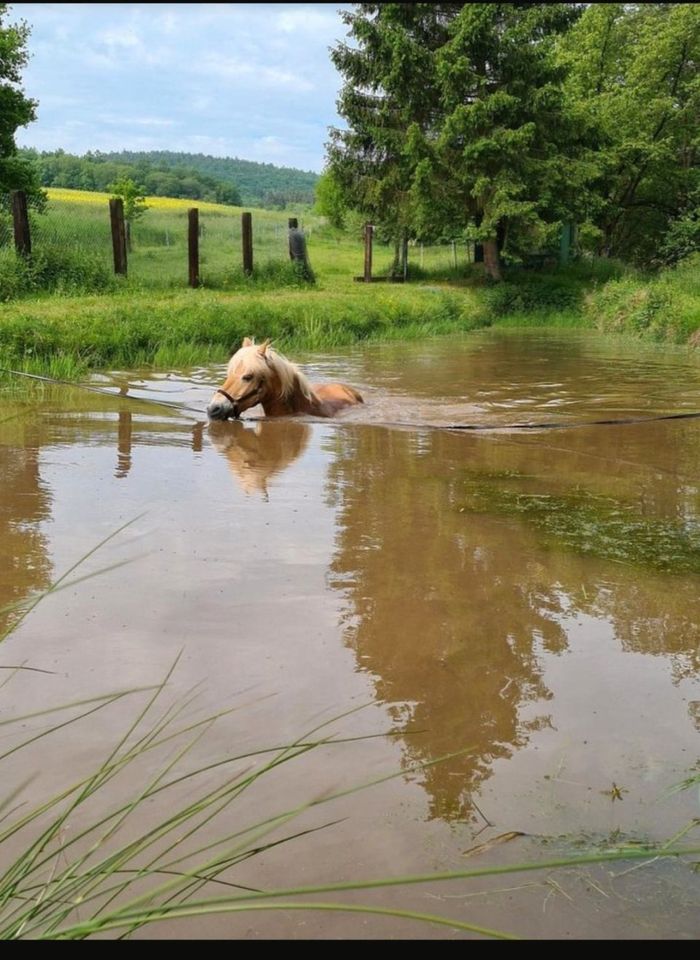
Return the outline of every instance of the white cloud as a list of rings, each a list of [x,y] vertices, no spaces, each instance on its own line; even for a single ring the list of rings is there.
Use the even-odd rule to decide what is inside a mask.
[[[335,5],[326,5],[326,11],[319,10],[318,5],[285,10],[279,14],[274,26],[283,33],[302,33],[308,36],[325,35],[338,24],[338,19]],[[278,7],[284,7],[284,4],[279,4]]]
[[[147,116],[142,117],[134,116],[129,116],[127,112],[123,114],[105,114],[99,115],[98,120],[103,123],[109,125],[120,125],[158,127],[168,128],[177,125],[177,121],[170,118],[155,117]]]
[[[307,92],[313,90],[313,84],[291,71],[275,66],[267,66],[263,64],[246,62],[237,58],[218,53],[210,53],[196,67],[197,72],[228,80],[251,80],[254,84],[268,88],[290,87],[296,92]]]
[[[328,125],[339,125],[335,107],[340,81],[328,58],[328,47],[346,34],[336,4],[240,4],[92,3],[78,4],[28,3],[15,5],[14,16],[30,23],[29,60],[23,84],[28,95],[38,100],[38,118],[22,135],[24,145],[83,152],[92,149],[110,149],[106,142],[117,141],[117,148],[142,149],[145,130],[157,149],[196,150],[280,163],[280,153],[289,152],[283,163],[321,170]],[[69,122],[81,122],[83,142]]]

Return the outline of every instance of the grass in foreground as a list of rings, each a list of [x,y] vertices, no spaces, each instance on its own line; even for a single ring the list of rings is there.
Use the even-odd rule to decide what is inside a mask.
[[[70,379],[84,375],[87,370],[148,364],[161,368],[225,360],[244,335],[274,338],[281,349],[323,350],[360,341],[417,338],[467,331],[487,325],[581,327],[670,343],[697,345],[700,338],[700,257],[696,256],[654,277],[644,277],[618,263],[605,260],[580,261],[558,270],[507,269],[503,284],[489,285],[478,268],[469,263],[466,248],[412,246],[409,255],[409,276],[407,284],[354,282],[362,270],[363,250],[359,238],[329,229],[310,214],[303,222],[316,284],[304,283],[287,258],[287,213],[253,210],[255,252],[253,276],[244,276],[240,260],[240,208],[201,204],[201,288],[187,289],[186,201],[155,200],[143,220],[134,225],[134,247],[126,280],[112,275],[107,196],[69,191],[52,191],[50,211],[37,227],[33,258],[27,264],[9,248],[0,248],[0,365]],[[393,252],[387,245],[374,244],[374,276],[388,275]]]

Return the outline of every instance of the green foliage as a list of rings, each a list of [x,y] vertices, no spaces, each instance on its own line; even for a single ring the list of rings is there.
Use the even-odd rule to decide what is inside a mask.
[[[665,265],[673,265],[700,251],[700,204],[696,204],[692,212],[688,212],[671,221],[659,245],[657,260]]]
[[[465,237],[484,243],[487,272],[496,279],[500,278],[499,247],[518,257],[523,249],[532,248],[532,236],[543,224],[582,219],[591,171],[581,158],[586,127],[565,107],[562,70],[555,60],[555,41],[578,14],[578,4],[358,4],[358,12],[343,15],[357,45],[339,45],[331,56],[346,80],[339,107],[349,129],[333,131],[328,158],[349,203],[392,227],[395,235],[410,232],[424,239],[440,236]]]
[[[324,295],[305,284],[303,289],[293,287],[268,293],[238,289],[235,297],[199,290],[156,297],[151,293],[137,294],[125,292],[111,297],[76,299],[23,301],[5,309],[0,331],[0,366],[14,366],[28,361],[49,363],[57,353],[78,358],[93,368],[127,367],[145,363],[159,364],[165,356],[170,363],[175,352],[185,352],[192,358],[225,360],[232,346],[254,331],[259,338],[272,338],[282,349],[325,348],[367,340],[405,339],[466,331],[484,322],[470,297],[431,290],[421,292],[354,289],[346,294]]]
[[[14,249],[0,248],[0,300],[8,301],[40,293],[65,294],[104,292],[115,289],[116,282],[103,257],[96,253],[84,249],[66,248],[60,245],[46,245],[26,258],[15,253]]]
[[[332,170],[327,170],[321,176],[316,184],[315,201],[313,212],[319,216],[325,217],[330,225],[338,229],[344,229],[348,212],[342,186],[338,181]]]
[[[61,151],[45,152],[26,150],[22,154],[32,160],[38,169],[43,185],[88,190],[105,191],[108,184],[121,177],[129,177],[144,185],[147,195],[198,199],[235,206],[243,204],[279,209],[295,204],[312,204],[318,174],[233,158],[217,158],[203,155],[161,151],[136,152],[124,151],[109,153],[94,151],[79,157]]]
[[[599,231],[598,252],[646,265],[673,262],[698,248],[697,218],[700,169],[698,165],[700,100],[700,10],[693,4],[664,3],[632,4],[588,4],[580,19],[563,40],[559,50],[560,62],[568,72],[567,95],[571,108],[596,128],[597,140],[587,159],[595,171],[599,207],[591,216]]]
[[[61,150],[53,152],[39,152],[33,149],[24,149],[19,152],[25,164],[29,163],[44,186],[103,192],[110,192],[112,183],[128,180],[140,184],[140,190],[148,195],[201,200],[229,205],[238,205],[241,201],[240,193],[235,183],[222,181],[189,167],[172,168],[149,162],[144,156],[137,162],[127,162],[98,152],[88,153],[81,157],[68,154]]]
[[[664,270],[657,276],[646,280],[630,277],[614,280],[591,292],[585,299],[584,314],[598,329],[606,332],[627,334],[663,342],[700,344],[700,254],[694,254],[672,269]]]
[[[671,264],[699,249],[700,129],[700,13],[694,4],[563,4],[357,4],[343,15],[354,43],[339,43],[330,55],[345,80],[339,104],[346,128],[332,130],[327,159],[347,205],[375,223],[384,237],[468,239],[483,244],[486,272],[498,280],[502,263],[525,262],[530,254],[556,247],[555,233],[567,222],[578,225],[577,249],[651,267]]]
[[[36,102],[26,97],[20,86],[22,71],[28,61],[27,44],[30,30],[26,23],[7,24],[8,4],[0,3],[0,201],[3,207],[7,205],[7,193],[12,190],[23,190],[40,202],[42,197],[37,178],[32,166],[18,156],[15,140],[16,131],[36,119]]]
[[[148,151],[144,152],[122,151],[117,153],[108,153],[99,155],[111,161],[138,165],[143,163],[176,173],[181,170],[196,171],[200,176],[209,177],[224,184],[233,185],[240,193],[238,204],[267,206],[271,194],[282,195],[286,205],[311,204],[318,174],[308,171],[228,157],[223,158],[200,154],[192,154],[167,151]]]
[[[148,209],[148,205],[145,203],[144,188],[136,184],[131,178],[123,177],[108,187],[108,191],[112,193],[123,200],[124,210],[124,216],[127,221],[131,223],[143,216]]]

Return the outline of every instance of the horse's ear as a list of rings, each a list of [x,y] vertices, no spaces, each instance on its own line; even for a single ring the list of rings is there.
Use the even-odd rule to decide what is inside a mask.
[[[250,347],[254,345],[254,341],[253,339],[249,337],[245,337],[242,344],[242,347]]]
[[[260,345],[259,345],[257,349],[259,354],[264,357],[268,355],[269,348],[271,343],[271,339],[267,339]]]

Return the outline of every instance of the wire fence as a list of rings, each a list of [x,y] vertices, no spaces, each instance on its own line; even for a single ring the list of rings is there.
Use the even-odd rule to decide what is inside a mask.
[[[464,272],[475,259],[474,245],[461,239],[430,245],[411,240],[406,251],[407,270],[403,275],[393,245],[374,241],[367,268],[367,229],[363,262],[363,239],[359,236],[326,236],[319,218],[293,219],[284,211],[255,210],[251,213],[202,202],[195,208],[180,200],[153,198],[142,215],[122,225],[123,263],[119,267],[115,252],[113,209],[104,194],[54,190],[44,212],[29,209],[26,227],[33,259],[49,264],[51,277],[58,278],[52,287],[79,287],[81,274],[89,279],[83,286],[97,289],[111,284],[114,273],[125,273],[130,286],[158,290],[200,286],[223,290],[243,285],[250,276],[272,284],[289,282],[291,226],[298,224],[303,238],[309,237],[310,268],[322,276],[377,280],[451,276]],[[8,201],[0,209],[0,256],[16,247],[16,223]],[[3,294],[3,274],[0,260],[0,299],[8,299]],[[191,213],[197,210],[194,247]],[[244,237],[246,218],[253,236]]]
[[[113,230],[109,205],[103,196],[82,192],[78,198],[60,197],[58,203],[52,198],[44,212],[29,211],[27,228],[31,241],[31,252],[34,257],[52,258],[66,264],[84,262],[110,273],[115,269]],[[126,272],[130,283],[140,287],[163,289],[187,286],[189,280],[188,267],[191,254],[189,224],[189,208],[181,202],[164,198],[156,201],[139,217],[125,224],[126,244]],[[200,285],[222,288],[241,279],[244,269],[242,254],[242,219],[240,210],[202,203],[198,205],[198,264]],[[289,265],[289,216],[283,212],[259,210],[253,214],[253,272],[264,271],[274,265]],[[15,245],[13,218],[6,208],[0,216],[0,250],[11,250]]]

